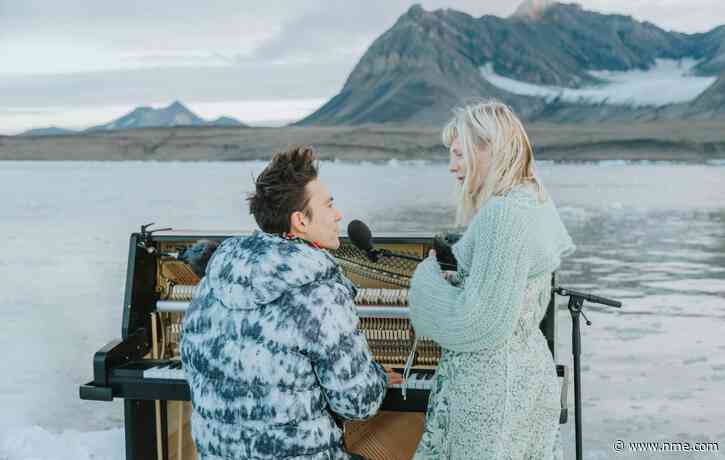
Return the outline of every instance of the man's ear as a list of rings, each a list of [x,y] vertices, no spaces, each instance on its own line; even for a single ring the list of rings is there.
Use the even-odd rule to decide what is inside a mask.
[[[306,217],[303,212],[295,211],[290,216],[290,229],[291,233],[300,234],[306,234],[307,224]]]

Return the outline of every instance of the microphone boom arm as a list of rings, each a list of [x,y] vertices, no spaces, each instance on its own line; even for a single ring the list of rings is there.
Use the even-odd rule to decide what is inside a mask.
[[[420,262],[424,259],[418,257],[404,254],[396,253],[386,249],[373,249],[368,252],[373,254],[378,257],[382,256],[389,257],[393,257],[419,262]]]

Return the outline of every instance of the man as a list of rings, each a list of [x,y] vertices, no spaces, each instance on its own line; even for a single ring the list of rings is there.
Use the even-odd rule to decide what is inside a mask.
[[[338,223],[343,217],[335,207],[329,191],[318,179],[316,154],[310,147],[296,147],[275,156],[256,180],[255,191],[249,198],[250,211],[261,229],[250,236],[229,238],[220,245],[211,258],[184,319],[181,356],[192,396],[192,431],[200,460],[245,459],[327,460],[353,458],[343,450],[341,433],[330,411],[345,419],[366,419],[378,411],[389,383],[399,383],[400,375],[390,373],[372,361],[365,337],[357,329],[358,320],[353,302],[355,289],[326,250],[339,248]]]

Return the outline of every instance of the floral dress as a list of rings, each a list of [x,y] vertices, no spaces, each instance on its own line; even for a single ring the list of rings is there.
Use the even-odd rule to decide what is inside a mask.
[[[430,397],[424,432],[414,458],[418,460],[428,459],[475,460],[534,459],[549,460],[561,458],[559,442],[560,386],[552,357],[539,324],[545,314],[551,294],[550,284],[551,274],[561,265],[561,258],[575,249],[550,197],[542,200],[528,189],[522,187],[491,199],[480,210],[452,250],[458,263],[457,283],[445,279],[435,258],[429,257],[418,265],[411,281],[409,300],[411,320],[417,334],[435,340],[443,349]]]
[[[429,401],[425,429],[414,459],[481,459],[485,458],[508,459],[562,459],[558,425],[560,411],[559,400],[559,384],[545,337],[538,326],[546,312],[550,294],[550,275],[542,275],[529,283],[521,316],[517,324],[513,339],[503,348],[494,352],[458,352],[444,349],[436,373]],[[485,452],[486,456],[478,456],[477,452]]]

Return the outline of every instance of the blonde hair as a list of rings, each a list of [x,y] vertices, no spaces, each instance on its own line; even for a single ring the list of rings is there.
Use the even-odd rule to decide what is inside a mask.
[[[536,176],[533,149],[522,123],[507,105],[494,101],[488,101],[455,108],[453,118],[443,127],[442,140],[445,146],[449,148],[455,139],[459,139],[466,173],[464,182],[457,190],[458,198],[456,220],[457,225],[466,225],[475,215],[482,205],[492,197],[506,194],[516,185],[529,183],[533,185],[540,201],[545,201],[545,193],[542,185]],[[488,151],[491,157],[487,177],[482,177],[481,155]]]

